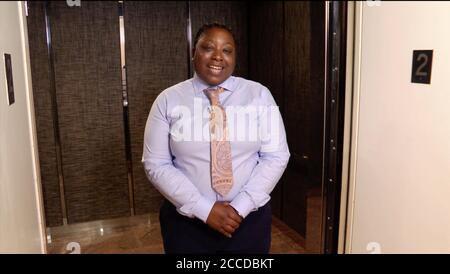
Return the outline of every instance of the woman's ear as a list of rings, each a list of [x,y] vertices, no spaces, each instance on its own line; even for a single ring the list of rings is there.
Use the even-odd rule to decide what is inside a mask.
[[[195,48],[193,48],[192,51],[192,56],[191,60],[193,61],[194,60],[195,52]]]

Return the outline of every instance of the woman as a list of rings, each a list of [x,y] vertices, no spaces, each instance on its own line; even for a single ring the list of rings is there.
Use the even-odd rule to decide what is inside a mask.
[[[271,239],[271,225],[270,194],[284,171],[290,156],[281,115],[269,90],[261,84],[232,75],[236,62],[236,46],[234,36],[228,27],[220,24],[208,24],[201,27],[196,36],[193,51],[194,77],[164,90],[153,103],[146,125],[144,137],[144,149],[142,161],[148,178],[167,200],[163,203],[160,213],[161,232],[166,253],[255,253],[264,254],[269,252]]]

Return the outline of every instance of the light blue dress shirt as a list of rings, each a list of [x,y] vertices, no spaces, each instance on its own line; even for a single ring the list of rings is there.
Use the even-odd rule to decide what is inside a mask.
[[[175,205],[179,213],[192,218],[197,217],[205,223],[213,206],[216,201],[228,201],[244,219],[251,212],[266,204],[270,199],[270,194],[286,168],[290,155],[287,143],[285,130],[279,110],[269,90],[259,83],[242,78],[231,76],[219,86],[226,90],[219,95],[220,104],[226,109],[230,144],[231,144],[232,163],[234,184],[229,193],[223,197],[216,193],[211,187],[209,119],[210,103],[203,90],[210,87],[195,74],[194,77],[170,87],[159,94],[152,106],[145,127],[142,162],[148,179],[167,199]]]

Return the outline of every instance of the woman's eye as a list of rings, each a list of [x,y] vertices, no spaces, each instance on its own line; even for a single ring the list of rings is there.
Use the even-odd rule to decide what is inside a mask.
[[[210,51],[213,50],[213,47],[211,46],[205,46],[203,47],[206,51]]]
[[[232,50],[230,49],[224,49],[223,51],[225,52],[223,53],[230,54],[232,53]]]

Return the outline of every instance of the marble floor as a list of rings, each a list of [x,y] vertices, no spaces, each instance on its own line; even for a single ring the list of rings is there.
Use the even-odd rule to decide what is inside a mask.
[[[152,254],[160,254],[164,253],[157,213],[143,215],[83,223],[72,224],[58,227],[47,228],[47,253],[52,254],[76,253],[93,254],[128,253],[137,254],[141,253]],[[272,238],[271,253],[276,254],[293,254],[306,253],[305,248],[306,244],[305,239],[298,234],[277,218],[273,216],[272,229]]]

